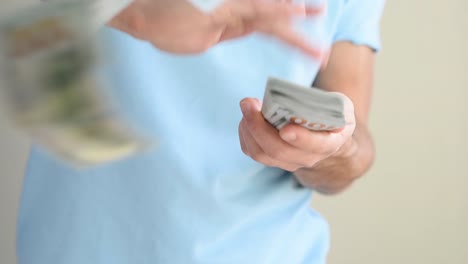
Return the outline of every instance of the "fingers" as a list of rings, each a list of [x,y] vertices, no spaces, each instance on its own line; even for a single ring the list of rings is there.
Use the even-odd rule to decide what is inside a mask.
[[[300,16],[315,16],[323,13],[325,6],[316,7],[306,6],[303,4],[298,4],[288,0],[275,1],[253,0],[231,0],[210,15],[213,26],[221,28],[223,32],[220,36],[219,41],[227,40],[241,37],[256,31],[275,37],[289,45],[298,49],[307,55],[317,60],[326,62],[327,53],[320,48],[311,44],[303,37],[292,29],[291,22],[292,18]]]
[[[265,19],[272,19],[291,18],[297,16],[306,16],[307,14],[306,7],[302,4],[295,4],[291,2],[264,1],[258,1],[252,0],[252,8],[249,13],[250,17],[254,19],[260,18]]]
[[[325,5],[317,7],[311,6],[307,6],[302,3],[294,3],[291,1],[269,1],[249,0],[250,4],[244,3],[241,0],[240,3],[247,9],[244,9],[245,13],[250,15],[250,18],[274,19],[283,18],[290,18],[300,16],[308,16],[308,17],[320,15],[320,14],[324,13]]]
[[[339,147],[343,144],[346,139],[343,133],[339,133],[311,131],[307,129],[297,125],[293,124],[288,124],[279,131],[279,134],[282,140],[293,146],[306,152],[318,154],[325,156],[328,156],[332,154],[337,151]]]
[[[278,24],[274,26],[267,30],[263,30],[266,34],[272,35],[283,41],[289,45],[295,47],[311,57],[320,61],[323,61],[325,54],[320,48],[316,47],[311,44],[303,37],[299,34],[293,31],[289,25],[282,24]]]
[[[311,131],[295,124],[289,124],[282,128],[279,132],[280,137],[291,145],[309,152],[321,153],[327,155],[332,154],[350,138],[354,132],[356,124],[354,112],[354,107],[352,101],[344,94],[336,92],[330,92],[342,97],[344,104],[343,113],[344,111],[346,125],[342,128],[337,129],[329,132],[315,131]]]
[[[253,19],[260,32],[273,36],[293,47],[298,49],[309,56],[320,61],[325,61],[327,53],[320,48],[313,45],[298,33],[293,30],[290,22],[293,17],[302,16],[315,16],[321,14],[325,7],[311,7],[295,4],[288,2],[280,2],[254,1],[257,11]]]
[[[247,128],[253,138],[263,149],[265,151],[272,154],[278,152],[276,151],[280,149],[285,150],[292,148],[279,137],[277,130],[275,128],[265,121],[260,111],[260,106],[258,102],[254,99],[248,99],[241,100],[241,109],[244,116],[246,130]],[[274,157],[278,159],[282,157]]]
[[[242,152],[247,155],[250,156],[250,154],[249,149],[248,149],[246,144],[245,143],[244,135],[244,131],[242,123],[242,120],[240,124],[239,123],[238,132],[239,140]]]
[[[245,119],[243,119],[239,126],[239,137],[241,145],[242,150],[246,155],[250,157],[254,160],[267,166],[274,167],[278,167],[291,172],[295,171],[302,167],[300,164],[296,164],[283,161],[275,159],[266,153],[253,137],[247,128]]]
[[[350,112],[347,114],[347,125],[339,130],[328,132],[311,131],[305,128],[295,124],[289,124],[278,131],[266,121],[261,113],[261,104],[257,99],[247,98],[241,101],[241,109],[244,116],[239,126],[239,137],[243,152],[257,161],[269,166],[279,167],[290,171],[294,171],[300,168],[307,167],[313,167],[316,163],[337,153],[344,144],[349,141],[354,131],[355,127],[352,102],[345,103],[345,112]]]
[[[263,156],[264,155],[268,156],[271,160],[284,162],[290,164],[306,166],[311,166],[317,162],[318,156],[312,152],[306,152],[299,148],[293,146],[281,139],[276,129],[267,122],[264,119],[260,111],[259,102],[254,99],[245,99],[241,102],[241,106],[244,116],[244,117],[241,123],[241,130],[243,131],[244,141],[246,145],[248,155],[258,161],[260,159],[265,160],[266,164],[270,164],[272,162]],[[257,158],[253,156],[258,155]]]
[[[309,152],[321,153],[325,155],[329,155],[334,153],[353,135],[356,124],[353,102],[345,95],[337,92],[330,92],[342,97],[344,105],[343,113],[344,111],[346,125],[342,128],[337,129],[333,131],[327,132],[311,131],[295,124],[289,124],[282,128],[279,132],[280,137],[291,145]]]

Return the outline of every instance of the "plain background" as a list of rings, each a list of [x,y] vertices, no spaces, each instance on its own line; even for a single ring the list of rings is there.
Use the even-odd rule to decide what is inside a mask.
[[[377,144],[378,154],[373,169],[344,194],[334,197],[315,197],[314,206],[329,219],[332,231],[332,243],[329,264],[391,264],[395,263],[422,264],[468,264],[468,199],[465,195],[468,184],[468,107],[468,17],[466,13],[468,2],[464,0],[429,1],[415,0],[388,0],[382,25],[383,51],[378,57],[375,91],[371,127]],[[9,264],[15,262],[14,246],[16,213],[28,144],[27,139],[6,125],[4,116],[0,113],[0,263]]]

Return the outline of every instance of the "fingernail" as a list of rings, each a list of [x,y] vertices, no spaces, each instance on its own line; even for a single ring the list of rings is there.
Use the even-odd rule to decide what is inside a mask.
[[[244,116],[248,116],[251,113],[252,109],[251,104],[250,104],[244,100],[242,102],[241,100],[240,107],[242,112]]]
[[[291,132],[287,133],[281,133],[280,135],[282,139],[288,142],[292,142],[292,141],[296,140],[297,137],[295,133]]]

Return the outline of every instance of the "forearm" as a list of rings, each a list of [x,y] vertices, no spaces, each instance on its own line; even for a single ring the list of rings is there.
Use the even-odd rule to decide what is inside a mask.
[[[357,123],[353,136],[337,153],[330,157],[321,161],[311,168],[304,168],[299,170],[294,173],[299,182],[304,186],[315,190],[323,194],[331,195],[339,193],[351,185],[357,179],[363,175],[371,167],[375,154],[374,144],[366,125]]]
[[[356,126],[353,135],[341,149],[332,156],[321,161],[309,169],[302,169],[295,172],[297,179],[306,187],[311,188],[323,194],[335,194],[341,192],[349,186],[358,178],[362,176],[370,167],[373,161],[375,153],[374,145],[371,135],[368,130],[368,116],[370,109],[373,83],[374,59],[375,55],[373,51],[365,46],[357,46],[348,42],[339,42],[334,44],[327,67],[319,73],[314,83],[314,87],[320,87],[326,90],[340,92],[348,96],[353,102],[356,121]]]

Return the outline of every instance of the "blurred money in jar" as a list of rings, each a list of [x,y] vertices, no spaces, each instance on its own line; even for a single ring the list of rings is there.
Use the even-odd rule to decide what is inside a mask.
[[[0,91],[5,99],[2,104],[7,106],[6,110],[15,122],[33,138],[34,142],[41,145],[49,151],[79,167],[95,165],[116,160],[140,151],[146,145],[146,141],[135,132],[113,106],[105,92],[106,80],[97,73],[102,60],[98,46],[93,40],[93,31],[97,28],[96,19],[88,19],[95,6],[91,1],[71,1],[64,3],[51,2],[43,3],[0,20]]]

